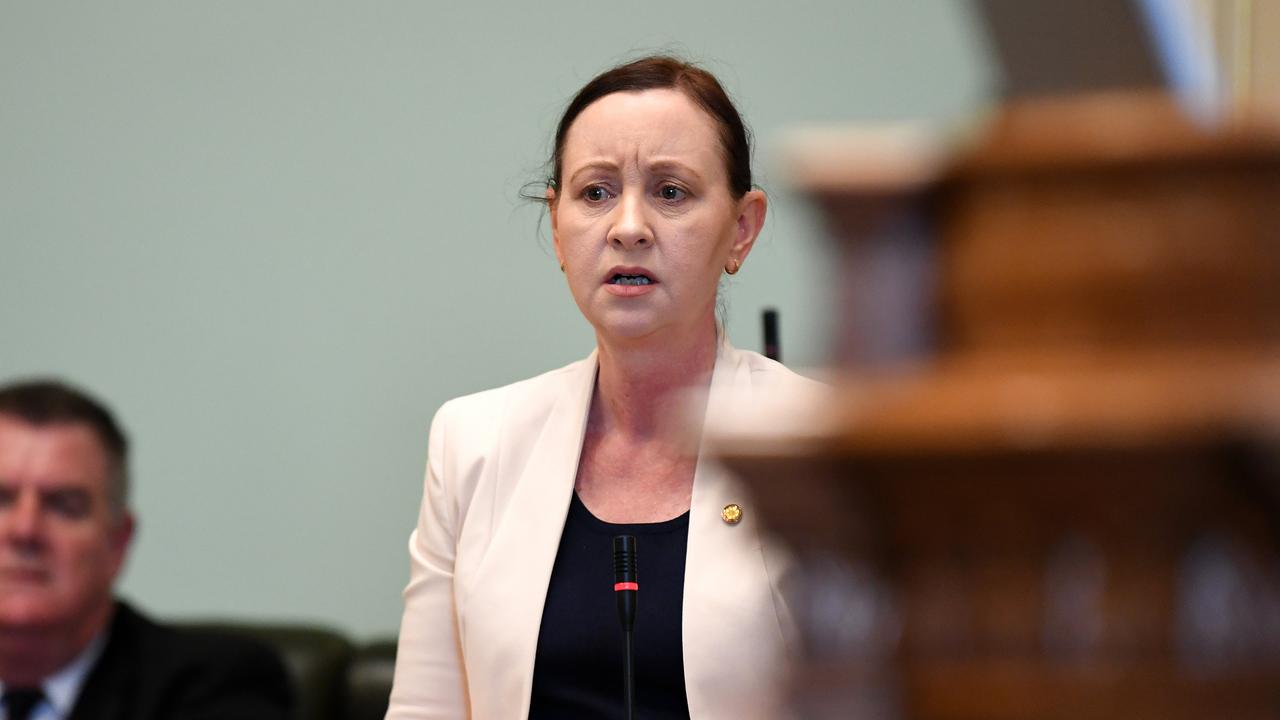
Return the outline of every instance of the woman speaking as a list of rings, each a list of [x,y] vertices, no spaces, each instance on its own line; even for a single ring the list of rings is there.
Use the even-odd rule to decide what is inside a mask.
[[[741,269],[766,218],[766,196],[752,187],[748,133],[735,107],[712,74],[671,57],[648,57],[606,71],[589,82],[571,101],[557,128],[546,194],[555,251],[574,301],[595,332],[597,347],[588,358],[537,377],[450,401],[440,408],[431,426],[423,503],[409,546],[411,561],[389,718],[623,718],[623,636],[615,606],[611,538],[622,534],[636,536],[640,587],[634,634],[634,684],[637,717],[749,718],[777,716],[793,628],[781,593],[786,556],[761,541],[755,512],[734,479],[699,454],[701,412],[689,412],[690,389],[706,407],[732,395],[738,405],[753,392],[810,392],[814,384],[760,355],[735,349],[724,338],[715,313],[720,277]]]

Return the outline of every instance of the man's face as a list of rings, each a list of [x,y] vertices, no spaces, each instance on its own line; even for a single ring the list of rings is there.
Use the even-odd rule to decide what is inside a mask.
[[[108,500],[108,479],[111,468],[106,452],[88,425],[73,423],[34,426],[20,419],[0,414],[0,629],[20,628],[77,631],[79,624],[95,622],[112,601],[112,585],[121,568],[134,526],[127,513],[114,511]]]

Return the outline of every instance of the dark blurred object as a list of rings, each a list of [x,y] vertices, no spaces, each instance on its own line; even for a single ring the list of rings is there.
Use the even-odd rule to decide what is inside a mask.
[[[1147,32],[1140,3],[1135,0],[1074,0],[1070,2],[1045,2],[1041,0],[974,0],[974,5],[983,19],[1002,74],[1001,91],[1005,98],[1022,98],[1115,90],[1153,89],[1164,86],[1165,78]]]
[[[797,603],[808,663],[797,677],[797,711],[809,718],[988,720],[1036,718],[1280,718],[1280,164],[1280,129],[1237,125],[1210,134],[1191,124],[1161,94],[1113,93],[1008,104],[976,145],[951,155],[913,154],[907,168],[821,167],[796,179],[825,213],[842,257],[838,315],[845,319],[834,347],[846,379],[837,386],[840,418],[827,436],[786,443],[721,439],[727,462],[748,482],[771,527],[796,548],[804,582]],[[811,157],[858,157],[858,152],[827,148]],[[847,288],[887,287],[883,294],[850,294]],[[899,333],[885,343],[879,328]]]
[[[776,361],[781,362],[778,316],[778,311],[773,308],[765,308],[762,313],[764,354],[765,356]]]
[[[297,694],[297,720],[382,720],[387,710],[394,669],[395,641],[377,641],[358,647],[344,636],[330,629],[315,626],[260,624],[232,622],[202,622],[181,625],[187,629],[252,637],[274,649],[285,663]]]
[[[1122,91],[1166,91],[1198,122],[1212,126],[1229,119],[1280,117],[1280,5],[1270,0],[1077,0],[1068,3],[1045,0],[972,0],[973,13],[981,19],[997,70],[995,91],[1006,101]]]
[[[393,679],[396,651],[395,640],[373,642],[357,649],[347,675],[346,719],[351,720],[381,720],[386,716]]]

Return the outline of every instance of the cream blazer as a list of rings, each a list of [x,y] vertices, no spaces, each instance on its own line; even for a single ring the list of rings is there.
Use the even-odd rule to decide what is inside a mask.
[[[571,500],[597,368],[595,352],[588,358],[534,378],[449,401],[439,409],[431,425],[424,493],[418,524],[409,539],[410,566],[388,720],[471,717],[481,720],[528,717],[537,642],[546,591]],[[691,718],[779,718],[782,690],[795,633],[791,612],[783,598],[788,568],[786,554],[762,542],[756,510],[738,482],[713,461],[699,458],[693,481],[683,600],[684,674]],[[719,348],[707,408],[733,395],[735,407],[749,394],[760,389],[811,391],[817,384],[756,353],[737,350],[724,341]],[[730,526],[721,517],[723,508],[732,502],[744,508],[741,522]],[[643,584],[644,557],[638,559]]]

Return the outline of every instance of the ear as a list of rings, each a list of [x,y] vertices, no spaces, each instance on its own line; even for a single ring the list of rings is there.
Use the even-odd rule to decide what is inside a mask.
[[[109,541],[111,553],[111,561],[114,566],[113,574],[118,574],[122,569],[127,552],[135,533],[136,527],[136,521],[134,515],[129,510],[124,510],[114,526],[109,531]]]
[[[737,216],[734,241],[730,251],[730,257],[736,259],[740,265],[743,264],[763,226],[767,211],[767,198],[763,191],[757,190],[750,190],[738,201]]]
[[[558,209],[557,196],[554,188],[548,187],[545,193],[551,227],[553,246],[558,262],[562,267],[564,263],[564,258],[559,240],[558,227]]]

